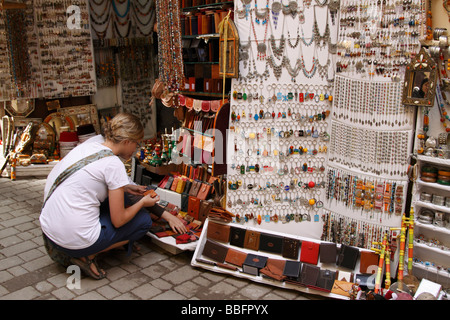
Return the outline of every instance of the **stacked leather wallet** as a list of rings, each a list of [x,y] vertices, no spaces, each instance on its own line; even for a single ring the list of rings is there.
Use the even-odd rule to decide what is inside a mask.
[[[319,253],[319,243],[312,242],[308,241],[303,241],[302,243],[300,257],[300,261],[303,262],[316,265],[318,261]]]
[[[278,259],[268,258],[266,265],[263,269],[260,270],[260,274],[264,277],[273,279],[279,281],[284,281],[286,277],[283,273],[285,266],[285,265],[287,261],[286,260]]]
[[[230,227],[231,226],[213,222],[209,222],[208,224],[207,231],[207,238],[210,239],[218,241],[227,243],[229,242],[230,234]]]
[[[359,249],[354,247],[343,244],[342,243],[340,250],[340,252],[338,256],[336,264],[337,266],[346,268],[350,269],[354,269],[356,265],[358,257],[359,257]]]

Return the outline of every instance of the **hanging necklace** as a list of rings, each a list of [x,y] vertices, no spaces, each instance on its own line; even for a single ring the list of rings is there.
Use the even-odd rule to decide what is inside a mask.
[[[293,44],[291,43],[291,39],[290,34],[288,29],[288,43],[291,48],[296,48],[298,45],[300,41],[300,37],[301,38],[299,34],[299,27],[297,24],[297,35],[295,44]]]
[[[283,55],[284,50],[285,46],[284,28],[284,24],[283,22],[282,30],[279,47],[276,46],[275,38],[273,33],[272,24],[269,22],[271,29],[270,43],[271,45],[273,56],[280,60]]]
[[[327,62],[323,65],[321,65],[319,60],[318,58],[316,59],[317,63],[317,70],[321,78],[324,79],[324,78],[328,80],[328,68],[331,62],[330,58],[329,60],[329,55],[327,55]],[[315,50],[317,54],[317,46],[315,49]]]
[[[309,79],[311,79],[314,75],[317,69],[316,60],[315,56],[313,56],[311,69],[309,70],[307,70],[305,64],[303,54],[303,52],[301,52],[301,58],[300,60],[302,68],[303,74]],[[301,49],[301,46],[300,47]]]
[[[268,27],[268,24],[266,24],[263,42],[262,43],[258,41],[256,32],[252,17],[252,13],[250,10],[250,15],[252,28],[257,46],[258,55],[257,56],[258,60],[265,60],[266,56],[266,49],[267,51],[266,43],[266,39]]]
[[[308,39],[310,39],[309,42],[306,42],[306,39],[304,35],[303,26],[301,27],[301,31],[302,35],[300,39],[301,39],[304,44],[309,47],[313,42],[315,37],[315,31],[314,33],[315,27],[315,25],[313,25],[311,38]]]
[[[158,39],[158,44],[159,74],[161,81],[165,83],[169,90],[174,91],[178,91],[184,86],[184,75],[181,40],[180,14],[178,1],[172,0],[158,0],[156,3],[156,9],[157,25],[160,32]]]
[[[254,8],[255,15],[255,19],[256,23],[260,24],[261,20],[263,25],[267,23],[268,18],[269,14],[269,0],[267,0],[265,8],[259,10],[262,12],[258,11],[257,3],[257,0],[255,0],[255,10]]]
[[[239,51],[239,60],[242,61],[243,61],[244,68],[247,68],[247,63],[249,59],[249,49],[251,45],[250,36],[249,34],[249,38],[246,44],[245,44],[241,41],[240,40]]]
[[[328,23],[328,14],[326,15],[325,30],[324,34],[320,36],[320,34],[317,22],[316,11],[314,7],[314,19],[313,36],[317,46],[322,47],[323,47],[328,44],[330,37],[330,33]]]
[[[130,0],[127,0],[127,6],[124,13],[122,14],[119,13],[117,8],[115,4],[115,0],[110,1],[112,2],[113,9],[117,16],[121,18],[123,18],[128,15],[128,14],[130,10]]]
[[[441,118],[440,121],[444,127],[446,132],[450,132],[450,128],[447,125],[445,121],[446,120],[450,121],[450,117],[446,111],[445,107],[444,106],[444,102],[448,104],[446,97],[444,92],[442,92],[439,84],[437,84],[436,89],[436,96],[438,104],[440,114]]]
[[[249,70],[247,78],[250,80],[253,79],[257,80],[259,79],[261,83],[268,80],[270,73],[268,68],[268,64],[266,59],[264,72],[260,74],[257,70],[256,65],[255,58],[253,52],[253,48],[251,44],[249,48],[249,53],[250,63],[252,64],[253,68],[253,72],[251,72],[250,67],[249,65]]]
[[[282,6],[281,2],[275,1],[272,4],[272,19],[274,23],[275,27],[276,30],[277,28],[278,20],[279,16]]]
[[[288,15],[290,14],[294,19],[297,14],[297,11],[298,5],[296,1],[291,1],[287,4],[289,5],[283,5],[282,7],[282,11],[284,15]]]
[[[241,0],[242,4],[243,3],[245,10],[244,8],[245,15],[243,16],[239,16],[239,18],[241,18],[245,17],[246,20],[248,20],[248,15],[251,9],[250,10],[251,4],[251,0]]]

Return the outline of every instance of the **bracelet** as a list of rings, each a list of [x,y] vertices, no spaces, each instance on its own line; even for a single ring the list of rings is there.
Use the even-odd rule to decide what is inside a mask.
[[[437,174],[435,173],[426,172],[422,172],[421,175],[421,177],[427,177],[436,178],[437,176]]]
[[[425,182],[436,182],[436,178],[422,177],[420,179]]]
[[[439,176],[445,176],[450,177],[450,171],[439,170],[438,173]]]
[[[436,182],[439,184],[447,186],[450,186],[450,181],[446,181],[438,179]]]
[[[437,171],[437,168],[433,167],[425,166],[421,168],[421,172],[436,173],[437,173],[438,169]]]

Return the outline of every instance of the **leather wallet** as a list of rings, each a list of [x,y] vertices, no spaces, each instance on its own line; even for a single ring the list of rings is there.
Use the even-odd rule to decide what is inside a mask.
[[[283,281],[286,277],[283,273],[285,268],[286,260],[281,259],[277,259],[269,258],[268,259],[266,263],[266,266],[260,270],[260,275],[261,273],[263,277],[270,278],[280,281]]]
[[[337,260],[336,264],[338,266],[354,270],[359,254],[359,249],[358,249],[354,247],[343,244],[342,243],[340,250]]]
[[[170,188],[171,191],[176,191],[181,178],[179,177],[174,177],[173,180],[172,184]]]
[[[196,197],[199,191],[201,184],[201,182],[196,180],[193,180],[192,185],[190,189],[189,195],[195,197]]]
[[[337,247],[335,243],[321,243],[320,246],[319,250],[320,262],[323,263],[331,263],[336,264]]]
[[[242,267],[243,263],[244,263],[247,256],[247,253],[231,248],[229,248],[227,254],[225,258],[225,262],[241,267]]]
[[[197,196],[199,199],[204,200],[208,197],[211,191],[212,187],[212,185],[205,183],[201,183],[200,186]]]
[[[187,212],[188,210],[189,195],[185,193],[182,193],[181,196],[181,205],[180,210],[184,212]]]
[[[171,187],[174,180],[174,177],[172,176],[170,176],[165,184],[164,189],[169,190]]]
[[[183,192],[184,193],[190,194],[189,193],[190,189],[192,185],[192,181],[189,179],[188,179],[185,184],[185,186]]]
[[[352,289],[353,283],[345,281],[337,280],[335,280],[332,287],[331,292],[331,293],[340,295],[348,297],[350,296],[349,291]]]
[[[166,176],[159,182],[158,187],[159,188],[164,189],[167,182],[170,176]]]
[[[230,228],[230,244],[238,247],[243,248],[245,239],[246,229],[232,226]]]
[[[283,244],[282,255],[283,257],[297,260],[301,242],[297,239],[290,238],[284,237],[283,240]]]
[[[318,261],[319,251],[319,243],[317,243],[309,241],[303,241],[301,247],[300,257],[300,261],[303,262],[311,264],[316,265]]]
[[[210,211],[213,206],[213,202],[204,200],[200,200],[200,207],[198,216],[198,220],[202,222],[204,222],[208,216]]]
[[[227,254],[228,248],[228,247],[212,241],[211,240],[207,240],[204,246],[202,253],[202,255],[211,259],[212,260],[222,263],[224,262]]]
[[[286,260],[283,272],[283,275],[288,279],[295,280],[295,281],[299,278],[300,274],[301,268],[302,263],[298,261]]]
[[[360,262],[360,273],[375,273],[377,269],[379,260],[379,256],[377,253],[373,252],[365,251],[361,251]],[[368,270],[370,266],[372,266],[369,271]]]
[[[226,242],[227,243],[229,242],[230,232],[230,226],[228,225],[212,222],[211,221],[208,223],[207,232],[207,238],[210,239],[222,242]]]
[[[245,234],[244,243],[244,248],[252,250],[258,251],[259,247],[260,239],[260,232],[252,230],[246,230]]]
[[[315,288],[319,290],[322,290],[327,292],[331,292],[336,276],[336,272],[326,269],[321,269],[319,273],[319,275]]]
[[[190,196],[188,200],[188,209],[187,213],[192,217],[198,220],[199,213],[200,207],[200,199],[193,197]]]
[[[243,264],[243,272],[257,276],[259,275],[259,270],[265,267],[268,257],[251,254],[247,254],[247,256]]]
[[[281,254],[282,252],[283,241],[283,237],[273,235],[264,233],[261,233],[260,239],[259,250],[272,253]]]
[[[150,189],[146,191],[145,190],[144,195],[150,195],[151,198],[154,198],[158,196],[158,194],[154,191],[156,190]]]
[[[186,180],[182,178],[180,178],[180,180],[178,182],[175,192],[179,193],[180,195],[184,190],[186,182]]]
[[[318,266],[316,266],[304,263],[303,265],[302,263],[302,269],[300,275],[300,283],[306,286],[315,286],[319,277],[320,269]]]

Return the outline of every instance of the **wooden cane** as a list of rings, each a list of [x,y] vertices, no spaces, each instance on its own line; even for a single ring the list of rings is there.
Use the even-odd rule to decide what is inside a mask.
[[[381,286],[382,273],[384,264],[385,251],[386,249],[387,235],[385,234],[383,238],[383,240],[381,244],[378,242],[372,242],[372,244],[377,245],[381,245],[381,249],[373,248],[370,249],[374,251],[380,255],[378,268],[375,282],[375,286],[374,293],[378,294],[379,291]]]
[[[410,214],[407,224],[408,224],[409,228],[409,234],[408,253],[408,274],[412,275],[413,252],[414,228],[414,210],[412,206],[411,205]]]

